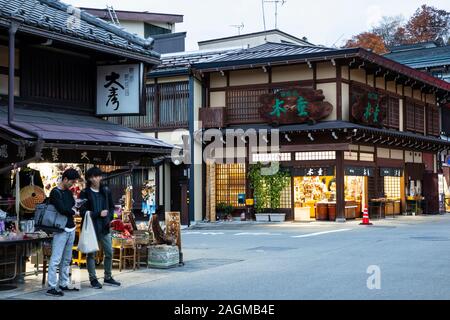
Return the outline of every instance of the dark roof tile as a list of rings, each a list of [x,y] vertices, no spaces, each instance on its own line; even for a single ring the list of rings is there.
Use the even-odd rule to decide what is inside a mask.
[[[151,44],[153,39],[143,39],[90,14],[80,10],[80,19],[75,21],[76,13],[75,8],[56,0],[0,0],[0,19],[16,19],[27,25],[63,34],[82,39],[123,49],[157,59],[160,55],[152,50]],[[70,24],[71,21],[76,23]]]

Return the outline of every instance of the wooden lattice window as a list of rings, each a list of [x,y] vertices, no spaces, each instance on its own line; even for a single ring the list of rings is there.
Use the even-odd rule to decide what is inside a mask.
[[[146,87],[146,114],[142,116],[134,116],[114,117],[110,117],[108,120],[115,123],[119,123],[125,126],[133,128],[141,129],[150,128],[156,126],[155,109],[155,101],[156,101],[155,97],[156,89],[155,85],[150,85]]]
[[[259,111],[261,104],[259,99],[261,95],[270,93],[270,89],[264,88],[260,89],[231,90],[226,93],[227,120],[231,123],[234,122],[258,122],[262,121]]]
[[[189,82],[173,82],[175,83],[159,84],[159,126],[169,126],[174,127],[187,125],[188,121],[189,92]]]
[[[387,110],[386,114],[387,118],[385,121],[385,126],[391,128],[395,129],[399,129],[399,125],[400,123],[399,119],[400,115],[399,108],[399,99],[394,97],[388,97],[387,102]]]
[[[401,182],[400,177],[395,177],[387,176],[385,177],[384,178],[384,192],[387,198],[400,198],[401,196]]]
[[[407,99],[406,102],[406,129],[409,131],[425,134],[425,106]]]
[[[292,197],[291,188],[291,177],[289,177],[285,178],[289,180],[289,184],[284,188],[281,194],[280,204],[280,208],[291,208],[292,204],[291,199],[292,201],[291,195]]]
[[[425,108],[423,105],[415,104],[415,131],[421,133],[425,133]]]
[[[415,131],[415,123],[414,119],[415,109],[414,103],[410,101],[407,101],[406,104],[406,129],[409,131]]]
[[[216,164],[216,204],[221,203],[225,203],[231,205],[235,207],[240,207],[245,205],[238,205],[238,194],[246,194],[246,169],[245,164],[238,163],[234,164]]]
[[[426,116],[427,122],[427,134],[430,135],[439,136],[440,134],[440,115],[439,110],[436,106],[430,105],[428,105],[427,108],[427,118]]]

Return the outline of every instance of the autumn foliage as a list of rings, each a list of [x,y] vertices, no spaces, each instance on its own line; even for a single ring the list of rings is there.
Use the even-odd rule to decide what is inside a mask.
[[[382,54],[387,52],[389,47],[420,42],[436,41],[442,44],[450,43],[450,12],[445,10],[438,9],[431,6],[423,5],[405,22],[403,16],[387,17],[383,17],[377,26],[373,27],[370,31],[364,32],[354,36],[345,44],[345,47],[360,47],[371,50],[377,53]]]
[[[372,32],[365,32],[355,36],[350,40],[347,41],[345,47],[349,48],[356,47],[361,47],[372,51],[376,53],[381,54],[387,53],[387,49],[382,37]]]

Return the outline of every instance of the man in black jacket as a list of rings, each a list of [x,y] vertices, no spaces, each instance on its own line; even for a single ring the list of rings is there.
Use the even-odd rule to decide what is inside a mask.
[[[75,229],[74,217],[77,213],[74,209],[75,201],[71,191],[69,190],[80,178],[78,171],[74,169],[68,169],[63,173],[60,184],[52,190],[50,194],[49,203],[53,205],[60,214],[67,216],[67,223],[63,232],[53,234],[52,247],[52,253],[49,264],[48,273],[48,279],[49,289],[46,294],[52,296],[58,297],[64,295],[62,291],[78,291],[78,289],[69,289],[69,270],[72,257],[72,249],[75,238]],[[59,280],[57,276],[57,270],[59,267]]]
[[[88,211],[91,217],[99,244],[102,248],[104,253],[104,284],[116,286],[120,286],[120,283],[116,281],[112,278],[112,241],[110,231],[110,223],[113,219],[114,215],[114,203],[109,188],[101,184],[103,172],[97,167],[93,167],[86,172],[86,188],[80,193],[80,199],[87,199],[86,204],[79,210],[83,219]],[[91,286],[96,289],[101,289],[102,287],[97,278],[95,267],[95,260],[96,252],[87,254],[87,265]]]

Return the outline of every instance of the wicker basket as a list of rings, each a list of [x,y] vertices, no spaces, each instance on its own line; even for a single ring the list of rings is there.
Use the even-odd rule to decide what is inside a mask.
[[[37,186],[33,185],[30,185],[25,187],[20,190],[20,203],[22,207],[26,210],[31,212],[34,211],[37,205],[43,203],[46,198],[46,197],[45,193],[43,189]]]
[[[117,238],[113,237],[112,240],[112,247],[117,247],[132,246],[135,244],[135,240],[132,238],[127,239]]]
[[[134,236],[136,245],[148,245],[150,242],[150,235],[148,231],[144,230],[135,230],[134,232]]]

